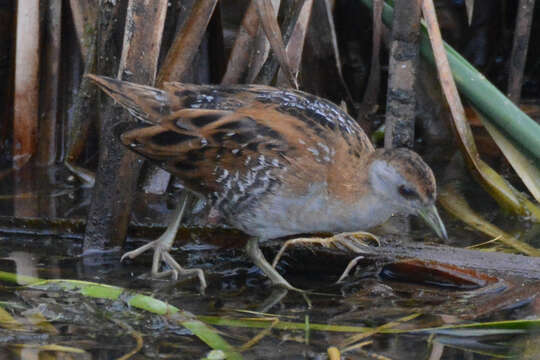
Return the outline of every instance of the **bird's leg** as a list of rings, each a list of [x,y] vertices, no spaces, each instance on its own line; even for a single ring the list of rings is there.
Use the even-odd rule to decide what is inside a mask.
[[[275,268],[279,260],[285,251],[290,245],[305,244],[318,244],[324,247],[332,247],[344,249],[357,253],[363,253],[361,246],[369,246],[362,239],[368,239],[376,242],[380,247],[380,240],[374,235],[367,232],[348,232],[346,233],[340,233],[328,238],[322,238],[318,237],[312,238],[298,238],[289,240],[285,242],[275,257],[272,264],[272,268]]]
[[[277,272],[277,270],[268,263],[259,247],[257,238],[250,238],[246,246],[246,251],[248,255],[252,260],[264,273],[271,280],[274,285],[279,285],[291,290],[302,291],[294,287]]]
[[[205,289],[207,286],[203,270],[198,268],[190,269],[184,268],[176,262],[169,252],[172,247],[186,207],[188,196],[185,192],[181,197],[178,205],[175,211],[173,221],[169,223],[164,233],[157,239],[134,250],[127,252],[121,257],[121,261],[126,258],[132,259],[150,249],[154,249],[151,273],[153,277],[159,278],[171,275],[174,280],[178,279],[178,274],[185,275],[195,274],[199,278],[201,289]],[[172,270],[159,271],[160,261],[164,261]]]

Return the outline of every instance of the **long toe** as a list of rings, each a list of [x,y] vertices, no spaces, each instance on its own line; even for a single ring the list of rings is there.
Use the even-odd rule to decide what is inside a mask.
[[[272,266],[265,258],[263,254],[258,245],[258,239],[250,239],[246,246],[246,250],[249,256],[252,260],[263,272],[272,282],[275,285],[281,286],[291,290],[302,292],[302,290],[298,289],[293,286],[274,268]]]
[[[349,274],[352,269],[356,266],[358,262],[364,258],[365,257],[360,255],[350,261],[346,267],[342,274],[336,282],[337,283],[341,283]]]
[[[381,246],[381,242],[377,236],[368,232],[359,231],[355,232],[340,233],[331,238],[336,238],[337,240],[346,239],[355,243],[361,246],[370,246],[365,240],[369,242],[373,242],[377,244],[377,246]]]
[[[198,277],[202,291],[207,287],[205,276],[203,270],[198,268],[188,269],[183,268],[172,256],[169,252],[170,242],[162,237],[157,239],[136,249],[123,254],[120,261],[122,261],[127,258],[133,259],[148,250],[152,249],[154,250],[151,271],[151,276],[157,278],[162,278],[170,276],[173,280],[177,280],[179,275],[189,276],[194,275]],[[169,266],[169,270],[160,271],[161,262],[163,262]]]
[[[125,258],[129,258],[132,259],[138,256],[146,251],[151,249],[155,249],[158,244],[159,239],[148,243],[138,248],[123,254],[120,260],[122,262]]]
[[[356,253],[363,253],[362,247],[369,246],[364,240],[368,240],[375,243],[380,247],[380,240],[374,235],[367,232],[349,232],[337,234],[331,237],[325,238],[316,237],[312,238],[298,238],[289,240],[285,242],[275,257],[272,263],[272,267],[275,268],[278,262],[288,247],[292,245],[310,245],[317,244],[326,247],[330,247],[347,250]]]
[[[198,277],[200,284],[201,290],[204,290],[207,286],[207,284],[203,270],[199,268],[195,268],[189,269],[184,268],[171,256],[169,252],[165,251],[161,251],[161,256],[162,260],[169,266],[171,267],[171,271],[176,278],[175,281],[178,277],[178,275],[182,275],[186,276],[195,275]],[[155,275],[159,276],[158,274]]]
[[[319,244],[323,243],[326,239],[322,238],[297,238],[295,239],[291,239],[286,241],[282,246],[274,258],[273,263],[272,261],[272,266],[274,269],[286,250],[286,249],[292,245],[299,245],[312,244],[316,243]]]

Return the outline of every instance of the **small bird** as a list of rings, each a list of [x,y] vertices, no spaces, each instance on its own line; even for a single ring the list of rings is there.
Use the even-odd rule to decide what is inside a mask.
[[[209,220],[214,223],[225,223],[250,235],[246,248],[248,254],[254,262],[274,283],[294,289],[265,259],[258,245],[258,241],[298,234],[324,232],[337,233],[364,230],[381,224],[394,214],[415,214],[421,216],[441,238],[447,237],[445,228],[436,208],[436,182],[432,171],[419,155],[407,149],[375,149],[361,127],[347,114],[333,103],[304,92],[258,85],[221,86],[167,83],[160,89],[87,73],[89,79],[141,121],[116,124],[115,129],[123,144],[179,178],[188,189],[209,202]],[[197,273],[203,287],[207,286],[201,269],[183,269],[169,254],[185,205],[181,205],[176,212],[175,219],[160,238],[122,256],[132,258],[149,249],[154,249],[153,275],[159,276]],[[168,264],[173,270],[158,272],[160,260]]]

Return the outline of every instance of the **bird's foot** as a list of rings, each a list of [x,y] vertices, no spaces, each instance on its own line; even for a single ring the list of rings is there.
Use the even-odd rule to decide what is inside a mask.
[[[253,261],[263,272],[272,282],[274,286],[275,285],[280,286],[286,289],[296,291],[303,293],[303,291],[291,285],[275,268],[271,266],[265,258],[258,245],[258,239],[253,238],[248,240],[248,242],[246,246],[246,250],[249,256]]]
[[[169,252],[173,244],[184,213],[188,198],[188,194],[184,192],[180,199],[172,221],[170,222],[165,231],[159,238],[132,251],[127,252],[122,256],[120,262],[127,258],[133,259],[149,249],[154,249],[152,265],[151,275],[156,278],[171,276],[173,280],[177,280],[179,275],[190,275],[195,274],[198,278],[202,292],[207,286],[203,270],[198,268],[188,269],[184,268],[176,262]],[[170,267],[171,270],[159,271],[161,260]]]
[[[169,253],[170,247],[165,240],[161,237],[132,251],[127,252],[122,256],[120,261],[123,261],[126,257],[132,259],[138,256],[144,252],[150,249],[154,250],[151,275],[156,278],[161,278],[169,276],[174,280],[177,280],[179,275],[196,275],[199,279],[201,290],[204,290],[207,286],[203,270],[199,268],[187,269],[182,267]],[[164,271],[159,271],[160,264],[161,260],[171,268]]]
[[[358,262],[364,258],[365,257],[360,255],[351,260],[348,264],[343,272],[339,278],[336,282],[337,283],[341,283],[349,274],[351,270],[355,267]]]
[[[376,242],[379,247],[380,245],[380,240],[374,235],[367,232],[348,232],[346,233],[340,233],[328,238],[321,238],[317,237],[313,238],[298,238],[289,240],[285,242],[275,257],[272,263],[272,267],[275,268],[279,260],[287,248],[292,245],[307,244],[317,244],[326,247],[330,247],[347,250],[356,253],[363,253],[362,247],[370,246],[362,239],[367,239]]]

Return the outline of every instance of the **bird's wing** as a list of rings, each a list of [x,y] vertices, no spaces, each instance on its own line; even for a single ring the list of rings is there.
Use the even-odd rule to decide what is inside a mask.
[[[203,193],[218,191],[231,179],[245,177],[254,172],[261,176],[277,176],[284,167],[291,174],[285,178],[290,188],[300,192],[312,182],[326,181],[329,168],[353,155],[359,159],[374,149],[365,134],[355,121],[337,106],[325,100],[303,92],[279,89],[258,85],[247,85],[226,87],[210,85],[197,85],[177,83],[167,83],[164,90],[94,75],[86,75],[136,117],[142,120],[147,124],[118,124],[116,131],[120,131],[123,143],[142,155],[156,162],[165,169],[178,176],[193,190]],[[343,177],[338,173],[334,177]]]
[[[372,145],[363,131],[355,121],[341,109],[329,101],[301,91],[282,89],[261,85],[246,85],[228,86],[188,84],[172,82],[164,84],[164,90],[102,76],[87,74],[85,76],[96,83],[101,89],[127,109],[135,117],[146,122],[157,123],[174,115],[173,114],[186,108],[234,111],[259,104],[275,105],[275,110],[279,113],[296,117],[320,135],[330,130],[339,132],[358,151],[372,149]]]
[[[276,112],[275,106],[263,106],[243,107],[235,111],[197,109],[188,109],[180,110],[158,124],[131,129],[121,134],[121,139],[124,144],[134,151],[155,162],[161,167],[182,179],[185,185],[193,190],[203,194],[222,191],[227,182],[238,181],[251,176],[254,183],[257,177],[273,177],[277,182],[283,169],[293,164],[296,168],[292,175],[297,178],[307,175],[308,169],[315,174],[310,175],[309,181],[316,181],[318,177],[324,176],[325,149],[332,151],[319,140],[317,145],[315,134],[308,128],[303,127],[302,120]]]

